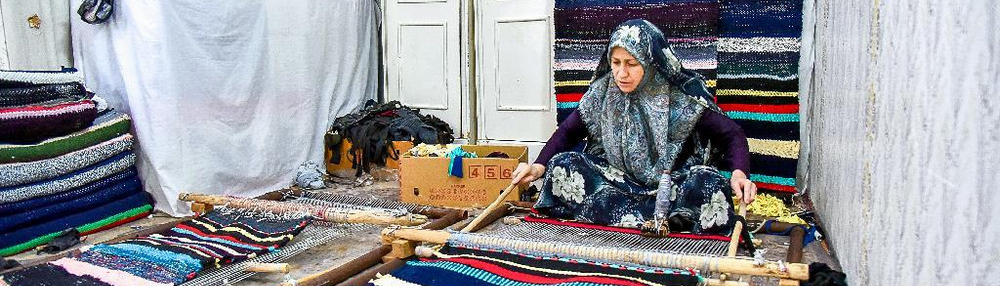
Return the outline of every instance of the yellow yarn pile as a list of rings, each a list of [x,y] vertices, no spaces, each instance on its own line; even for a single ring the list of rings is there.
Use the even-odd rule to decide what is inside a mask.
[[[407,151],[411,156],[418,157],[447,157],[448,153],[453,149],[461,145],[456,144],[442,145],[431,145],[422,143]]]
[[[786,206],[782,200],[769,194],[758,194],[753,202],[747,208],[748,213],[751,213],[789,223],[806,224],[804,220],[797,216],[792,214],[790,209]],[[734,197],[734,205],[738,205],[739,201]]]

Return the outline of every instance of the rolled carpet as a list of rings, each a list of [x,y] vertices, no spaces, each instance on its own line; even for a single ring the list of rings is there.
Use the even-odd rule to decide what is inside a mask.
[[[19,229],[15,231],[0,233],[0,256],[9,256],[49,242],[63,230],[71,228],[77,228],[83,236],[142,218],[149,214],[152,209],[151,200],[148,194],[144,192],[137,192],[127,197],[113,201],[99,207],[87,209],[72,215],[68,215],[42,223],[37,223],[29,227]]]
[[[15,107],[42,103],[59,99],[81,100],[89,98],[91,94],[87,92],[83,85],[79,83],[65,83],[63,84],[55,84],[37,85],[22,87],[0,88],[0,108]]]
[[[126,114],[113,110],[99,114],[90,127],[68,135],[53,138],[34,144],[0,144],[0,163],[28,162],[51,158],[59,156],[86,148],[125,134],[130,130],[130,118]]]
[[[76,83],[84,84],[84,78],[74,69],[65,69],[60,71],[0,71],[0,87],[4,88],[15,87],[27,87],[36,85],[53,84]]]
[[[61,176],[105,160],[132,148],[134,141],[133,135],[126,134],[90,147],[53,158],[30,162],[0,164],[0,187],[6,187],[20,185]]]
[[[135,167],[130,167],[125,171],[105,177],[78,188],[66,192],[24,200],[12,203],[0,204],[0,216],[10,215],[13,214],[64,202],[70,201],[107,188],[126,180],[137,178],[137,172]]]
[[[38,223],[69,215],[73,215],[83,209],[98,207],[107,203],[130,195],[142,191],[141,183],[137,177],[132,177],[113,185],[70,201],[63,202],[40,207],[14,214],[5,216],[0,216],[0,233],[11,231]]]
[[[51,105],[38,105],[0,109],[0,142],[28,143],[37,142],[48,138],[65,135],[82,129],[92,124],[97,115],[97,108],[95,103],[88,99]]]
[[[135,161],[135,156],[131,151],[127,151],[99,163],[63,176],[26,185],[16,186],[12,187],[0,188],[0,203],[8,203],[65,192],[66,192],[102,178],[121,172],[133,166]]]

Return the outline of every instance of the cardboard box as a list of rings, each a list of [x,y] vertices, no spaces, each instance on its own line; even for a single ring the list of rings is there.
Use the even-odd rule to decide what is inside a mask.
[[[448,174],[451,158],[431,157],[414,157],[404,154],[400,161],[400,195],[403,202],[446,207],[468,208],[485,207],[492,203],[511,182],[513,172],[519,163],[527,163],[528,151],[526,146],[498,145],[462,145],[464,151],[477,154],[480,158],[464,158],[462,164],[464,176],[460,178]],[[518,200],[521,190],[519,186],[505,199],[509,201]],[[499,151],[507,154],[512,158],[486,158],[490,153]]]
[[[336,150],[341,153],[341,161],[337,164],[330,163],[330,159],[334,151],[326,147],[324,159],[325,159],[327,171],[332,174],[339,172],[349,171],[353,174],[354,169],[352,168],[351,157],[348,156],[348,152],[352,145],[350,140],[345,139],[341,145],[340,150]],[[393,141],[393,146],[396,150],[397,154],[403,154],[415,146],[411,141]],[[399,161],[391,156],[386,160],[386,169],[399,169]]]

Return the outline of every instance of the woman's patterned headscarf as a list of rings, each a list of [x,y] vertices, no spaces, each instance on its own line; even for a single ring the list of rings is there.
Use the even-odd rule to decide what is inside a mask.
[[[616,28],[610,39],[610,43],[595,72],[595,77],[580,104],[579,111],[591,136],[587,152],[606,158],[612,166],[621,169],[638,181],[650,186],[656,186],[664,170],[672,170],[678,159],[685,160],[689,158],[678,158],[684,144],[690,137],[695,124],[705,110],[719,111],[705,85],[701,76],[682,67],[681,62],[674,54],[660,30],[646,20],[637,19],[627,21]],[[627,94],[623,93],[614,82],[609,61],[611,50],[616,47],[622,47],[638,60],[645,71],[643,79],[634,92]],[[708,149],[696,147],[695,157],[706,154]]]

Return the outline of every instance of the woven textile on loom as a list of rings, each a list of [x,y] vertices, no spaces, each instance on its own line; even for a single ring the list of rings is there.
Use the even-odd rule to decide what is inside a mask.
[[[65,135],[82,129],[87,126],[91,125],[97,114],[97,109],[95,103],[88,99],[49,105],[37,105],[0,109],[0,142],[14,142],[21,143],[36,142],[51,137]]]
[[[524,218],[525,222],[545,224],[570,228],[576,228],[596,230],[635,235],[641,235],[642,231],[638,229],[609,226],[570,221],[551,218],[532,216],[528,216]],[[728,242],[732,239],[727,236],[712,234],[700,234],[672,232],[666,237],[673,238],[703,240],[712,240]]]
[[[799,126],[798,67],[803,4],[802,0],[721,0],[719,29],[717,101],[722,109],[743,128],[748,138],[751,154],[751,179],[757,183],[759,188],[772,191],[795,192],[797,163],[799,151]]]
[[[601,55],[606,49],[611,32],[616,26],[629,19],[642,18],[650,21],[661,29],[686,68],[696,71],[705,76],[710,90],[714,87],[716,70],[716,39],[719,16],[719,4],[716,0],[556,0],[554,14],[555,36],[554,59],[554,75],[558,114],[557,118],[559,123],[575,110],[579,101],[587,90]]]
[[[690,271],[659,268],[642,267],[563,257],[541,256],[526,254],[500,249],[492,249],[458,246],[449,246],[442,249],[443,257],[407,260],[405,265],[385,276],[371,281],[368,285],[422,285],[426,286],[441,285],[518,285],[526,286],[539,285],[626,285],[632,286],[657,285],[699,285],[701,278]]]
[[[62,259],[43,265],[30,267],[7,274],[3,279],[12,286],[25,285],[39,285],[41,281],[36,277],[31,277],[32,273],[46,272],[55,273],[56,285],[71,284],[82,280],[85,285],[170,285],[183,283],[197,276],[200,271],[235,263],[267,253],[273,252],[287,244],[312,221],[307,216],[263,219],[258,217],[228,212],[215,211],[177,225],[171,229],[160,233],[136,238],[113,244],[103,244],[90,247],[75,257]]]
[[[98,115],[91,126],[79,131],[63,136],[51,138],[34,144],[6,144],[0,143],[0,164],[20,162],[29,162],[56,157],[87,148],[123,135],[129,132],[131,125],[129,115],[113,110],[109,110]]]

